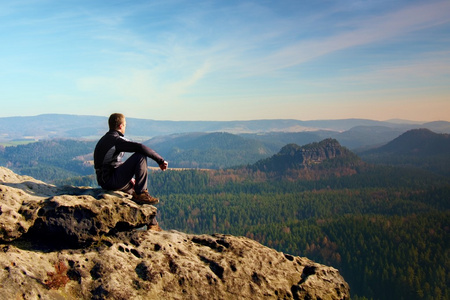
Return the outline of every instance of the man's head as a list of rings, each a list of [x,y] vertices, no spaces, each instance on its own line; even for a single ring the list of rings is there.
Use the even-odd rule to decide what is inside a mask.
[[[122,133],[123,135],[125,132],[126,122],[125,117],[123,114],[119,113],[114,113],[112,114],[111,114],[108,121],[110,131],[111,130],[116,130]]]

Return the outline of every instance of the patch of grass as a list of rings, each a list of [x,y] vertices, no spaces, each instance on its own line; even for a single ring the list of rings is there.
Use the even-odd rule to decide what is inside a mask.
[[[31,139],[33,140],[25,139],[23,140],[16,140],[4,142],[0,142],[0,146],[6,147],[13,146],[24,145],[37,142],[37,140]]]

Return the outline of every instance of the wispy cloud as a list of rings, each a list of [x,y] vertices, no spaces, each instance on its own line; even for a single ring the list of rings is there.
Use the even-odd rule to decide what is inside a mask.
[[[259,58],[252,64],[258,67],[253,70],[252,74],[270,73],[278,70],[292,67],[312,60],[325,55],[341,50],[388,40],[415,31],[431,27],[450,22],[450,1],[443,1],[436,3],[429,3],[405,8],[398,11],[379,16],[375,16],[365,20],[347,21],[346,28],[353,28],[342,31],[339,31],[329,36],[318,38],[297,41],[289,45],[283,47],[264,57]]]

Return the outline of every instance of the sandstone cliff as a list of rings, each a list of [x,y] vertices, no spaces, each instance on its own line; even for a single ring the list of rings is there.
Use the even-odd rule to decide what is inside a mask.
[[[157,208],[147,205],[140,206],[131,201],[126,194],[118,192],[105,192],[99,189],[52,186],[29,177],[20,176],[5,168],[0,169],[0,299],[349,299],[349,287],[336,269],[313,262],[306,258],[296,257],[273,250],[247,238],[220,234],[212,235],[195,235],[172,231],[154,231],[141,229],[155,218]]]
[[[327,169],[331,169],[354,168],[362,163],[359,157],[346,148],[341,146],[337,140],[328,138],[317,143],[313,143],[302,146],[294,144],[289,144],[285,146],[276,154],[268,158],[258,161],[251,168],[267,172],[276,172],[290,170],[297,170],[320,169],[320,166],[327,163]]]

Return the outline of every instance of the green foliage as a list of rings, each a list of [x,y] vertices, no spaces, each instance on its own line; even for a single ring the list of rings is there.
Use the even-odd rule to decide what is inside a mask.
[[[47,182],[53,182],[57,180],[72,177],[88,175],[92,175],[94,172],[92,165],[86,162],[92,159],[92,153],[95,146],[95,142],[89,141],[63,140],[47,140],[43,141],[10,147],[5,147],[0,154],[0,161],[1,165],[5,166],[18,173],[28,175]]]
[[[217,132],[213,133],[199,133],[181,134],[165,137],[155,138],[145,143],[164,155],[165,159],[171,163],[171,167],[180,168],[202,168],[217,169],[253,163],[274,153],[275,152],[260,141],[223,132]]]
[[[86,187],[98,187],[98,185],[97,180],[95,175],[90,175],[86,176],[78,176],[61,179],[54,180],[54,184],[60,186],[69,185],[81,187],[81,186]]]
[[[366,154],[361,157],[367,162],[377,164],[401,166],[403,167],[420,168],[426,170],[449,177],[450,175],[450,158],[448,154],[437,154],[429,156],[424,156],[420,157],[416,155],[412,154],[398,155],[392,155],[392,153],[376,153],[372,154]]]
[[[450,153],[450,134],[438,134],[426,129],[416,129],[407,132],[382,147],[370,150],[360,153],[361,157],[367,162],[381,164],[413,167],[420,168],[446,176],[450,176],[450,156],[447,154]]]
[[[265,180],[264,174],[244,173],[243,169],[231,171],[179,171],[157,172],[150,174],[150,186],[161,201],[159,205],[160,223],[165,229],[173,229],[196,233],[213,233],[217,232],[246,236],[278,250],[295,255],[306,256],[318,262],[337,267],[351,286],[353,299],[444,299],[449,297],[450,244],[448,239],[450,219],[450,186],[446,178],[424,172],[413,172],[409,169],[363,166],[355,175],[336,177],[331,176],[316,180]]]
[[[331,254],[322,253],[323,249],[329,250],[328,244],[321,241],[316,242],[314,250],[308,249],[309,257],[333,264],[340,268],[344,277],[352,279],[352,288],[355,293],[380,299],[433,299],[448,298],[448,271],[450,267],[450,243],[448,238],[450,219],[450,212],[434,212],[402,216],[390,216],[370,215],[339,217],[323,224],[322,229],[326,237],[336,245]]]

